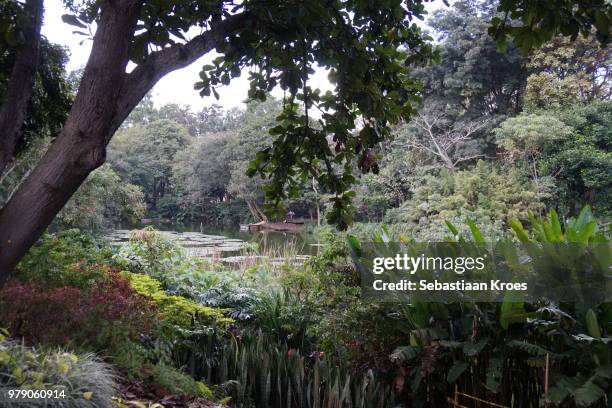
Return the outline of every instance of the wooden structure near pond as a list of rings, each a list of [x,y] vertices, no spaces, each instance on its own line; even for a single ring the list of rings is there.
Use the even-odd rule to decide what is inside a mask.
[[[253,231],[262,231],[269,230],[267,231],[290,232],[299,232],[301,229],[304,223],[303,221],[299,221],[294,221],[277,222],[265,221],[261,221],[256,223],[248,224],[248,230]]]

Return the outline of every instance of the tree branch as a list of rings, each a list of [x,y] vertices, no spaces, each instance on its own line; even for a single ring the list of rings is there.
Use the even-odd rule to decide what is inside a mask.
[[[457,164],[466,161],[472,160],[479,157],[487,157],[482,154],[477,154],[464,157],[453,160],[452,155],[453,149],[457,147],[462,142],[471,140],[474,134],[486,127],[490,121],[486,120],[461,125],[453,124],[451,128],[445,121],[446,117],[444,113],[432,112],[427,113],[419,113],[413,122],[418,127],[423,131],[425,141],[421,142],[418,140],[419,135],[410,137],[407,143],[408,145],[431,153],[442,161],[447,168],[453,170]]]
[[[176,44],[150,54],[146,62],[138,66],[130,73],[126,75],[122,85],[121,96],[117,102],[116,113],[107,139],[107,143],[114,133],[132,110],[160,79],[171,72],[188,66],[207,53],[214,49],[218,44],[243,25],[248,18],[247,14],[241,13],[229,17],[216,23],[207,31],[195,37],[184,44]]]
[[[406,143],[407,147],[412,147],[423,151],[427,151],[436,156],[439,156],[438,152],[434,150],[423,144],[419,143],[414,140],[409,139]]]
[[[485,158],[488,156],[485,154],[476,154],[468,156],[459,158],[454,162],[454,166],[462,162],[469,161],[478,158]]]

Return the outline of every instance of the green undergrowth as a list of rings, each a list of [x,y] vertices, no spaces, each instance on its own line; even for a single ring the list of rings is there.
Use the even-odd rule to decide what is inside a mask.
[[[0,337],[0,387],[3,391],[0,395],[0,406],[7,407],[12,404],[6,391],[10,389],[31,390],[51,390],[57,392],[61,398],[34,399],[27,402],[29,407],[64,407],[68,408],[103,407],[109,406],[118,389],[118,378],[111,366],[90,353],[83,354],[60,350],[47,350],[28,347],[18,342],[7,338],[3,333]]]

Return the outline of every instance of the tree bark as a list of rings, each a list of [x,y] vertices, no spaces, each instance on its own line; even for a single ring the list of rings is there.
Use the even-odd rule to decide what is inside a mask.
[[[86,65],[80,87],[68,118],[62,131],[36,167],[23,183],[0,213],[0,285],[4,282],[17,263],[29,248],[35,242],[91,171],[100,166],[105,161],[106,138],[109,132],[119,94],[119,85],[124,78],[128,57],[129,44],[135,25],[140,2],[133,0],[117,2],[103,2],[100,19],[89,59]]]
[[[42,24],[43,6],[43,0],[27,0],[24,7],[26,17],[23,29],[24,45],[19,47],[16,53],[15,61],[3,103],[0,109],[0,176],[3,172],[11,160],[20,137],[28,105],[31,98],[35,81],[39,55],[40,37],[40,32]]]
[[[57,214],[91,172],[104,163],[107,145],[113,135],[132,110],[155,84],[166,74],[189,65],[214,48],[229,35],[240,28],[248,19],[248,14],[233,15],[217,22],[207,31],[184,44],[177,44],[150,54],[146,61],[127,74],[129,44],[133,36],[141,1],[136,0],[102,1],[100,17],[92,48],[75,101],[61,133],[52,144],[41,160],[0,212],[0,288],[6,280],[18,262],[49,225]]]

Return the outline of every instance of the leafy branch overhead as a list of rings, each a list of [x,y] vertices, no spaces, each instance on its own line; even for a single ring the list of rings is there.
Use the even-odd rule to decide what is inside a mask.
[[[508,39],[512,38],[514,43],[526,52],[539,47],[557,35],[569,36],[573,41],[580,35],[586,37],[593,33],[602,45],[609,44],[611,37],[610,28],[612,24],[612,3],[606,0],[585,1],[559,0],[535,1],[527,0],[501,0],[498,9],[502,16],[493,18],[489,32],[495,39],[499,47],[503,49]]]
[[[390,136],[390,127],[400,122],[410,120],[419,101],[420,85],[411,75],[412,68],[438,60],[438,55],[430,40],[414,22],[426,15],[424,2],[319,1],[249,2],[239,4],[214,1],[205,3],[184,1],[165,7],[154,2],[143,5],[130,50],[130,60],[139,65],[132,76],[134,80],[157,78],[172,65],[172,70],[192,62],[204,53],[214,49],[219,55],[211,64],[203,66],[196,87],[202,96],[219,96],[218,89],[248,70],[250,84],[249,99],[265,100],[268,93],[279,86],[285,93],[283,111],[271,133],[277,140],[259,153],[249,167],[249,175],[259,174],[269,180],[265,190],[272,211],[286,196],[296,196],[299,184],[315,177],[323,190],[333,196],[333,209],[329,213],[329,221],[344,229],[351,220],[351,187],[355,180],[355,162],[360,172],[377,172],[379,166],[371,148]],[[576,9],[565,22],[542,20],[541,14],[550,11],[527,3],[505,1],[499,5],[499,12],[507,14],[507,19],[493,18],[490,30],[502,47],[510,36],[524,49],[530,49],[559,31],[574,35],[566,29],[580,20],[580,31],[588,32],[594,24],[601,42],[609,40],[604,23],[611,13],[604,6],[601,11]],[[325,68],[335,91],[322,93],[308,84],[315,66]],[[79,19],[73,16],[64,20],[81,28],[95,13],[83,10]],[[188,31],[198,26],[203,33],[188,40]],[[522,21],[522,26],[511,26],[509,21]]]
[[[316,176],[322,188],[336,197],[330,220],[344,227],[348,221],[349,189],[355,179],[352,174],[354,158],[362,171],[376,171],[377,165],[370,149],[389,135],[389,127],[403,120],[410,120],[420,87],[410,76],[409,67],[428,63],[436,57],[436,51],[413,19],[422,19],[426,11],[423,2],[406,3],[397,1],[374,4],[368,1],[325,1],[247,2],[240,4],[229,2],[196,2],[184,1],[165,6],[150,1],[143,5],[130,47],[129,59],[138,66],[127,77],[123,99],[140,98],[146,82],[147,89],[166,73],[195,61],[198,57],[214,49],[220,56],[210,65],[205,65],[195,86],[203,96],[212,95],[218,97],[218,88],[229,83],[247,68],[250,82],[249,98],[263,100],[272,89],[279,87],[286,92],[284,107],[277,126],[269,132],[277,137],[273,145],[261,151],[249,169],[250,174],[258,173],[270,178],[266,191],[268,198],[275,201],[295,193],[298,183]],[[308,81],[315,65],[327,69],[335,91],[323,93],[309,86]],[[64,21],[80,28],[98,18],[94,7],[79,10],[78,16],[65,16]],[[195,28],[199,28],[202,34],[188,39]],[[134,105],[127,100],[118,107]],[[315,120],[311,112],[315,108],[318,112]]]
[[[378,10],[364,2],[351,4],[335,3],[333,7],[327,7],[321,2],[297,2],[277,5],[273,13],[268,9],[249,11],[257,16],[246,30],[216,50],[224,54],[211,65],[204,66],[196,87],[204,95],[216,94],[216,87],[228,84],[233,77],[239,76],[243,68],[248,68],[250,81],[249,98],[264,100],[269,92],[278,86],[286,93],[282,114],[278,118],[278,124],[269,131],[276,139],[273,145],[259,152],[249,168],[250,176],[258,173],[269,180],[266,190],[267,197],[275,202],[296,192],[299,183],[314,177],[325,191],[335,195],[333,210],[329,220],[345,228],[349,218],[350,188],[355,180],[352,163],[356,158],[359,169],[365,172],[377,170],[376,161],[369,150],[389,135],[390,126],[412,117],[419,85],[409,77],[409,66],[428,63],[436,54],[428,39],[412,20],[416,17],[421,18],[424,10],[421,4],[408,10],[398,2],[388,9]],[[309,86],[308,81],[315,65],[325,68],[336,91],[323,93]],[[316,119],[311,115],[313,110],[317,111]]]

